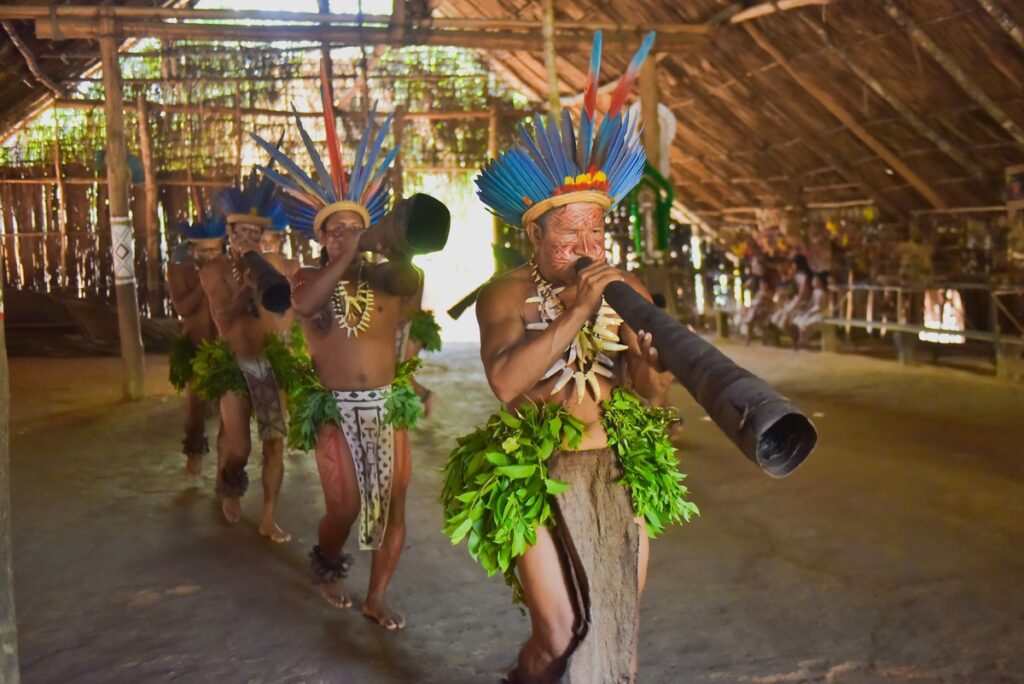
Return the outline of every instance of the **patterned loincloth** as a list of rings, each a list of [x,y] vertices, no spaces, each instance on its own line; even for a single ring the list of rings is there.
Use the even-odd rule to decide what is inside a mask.
[[[286,438],[287,431],[284,413],[280,398],[281,391],[270,363],[266,357],[238,358],[238,366],[242,373],[249,390],[249,396],[257,422],[260,441]]]
[[[371,550],[379,548],[385,534],[391,495],[394,455],[394,427],[386,422],[387,412],[385,405],[392,386],[388,385],[377,389],[332,392],[341,418],[341,429],[351,452],[361,498],[358,539],[360,550]]]

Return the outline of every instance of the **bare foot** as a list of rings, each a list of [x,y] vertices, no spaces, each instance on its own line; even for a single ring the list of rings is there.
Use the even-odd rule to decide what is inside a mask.
[[[351,607],[355,598],[354,594],[346,587],[341,579],[336,581],[320,584],[321,592],[325,600],[332,606],[336,608],[343,609]]]
[[[362,610],[362,614],[367,618],[375,621],[382,627],[390,631],[404,629],[406,624],[405,617],[390,608],[386,603],[383,598],[374,598],[368,597],[364,603]]]
[[[224,517],[227,522],[233,524],[238,522],[241,517],[241,510],[240,499],[236,497],[235,498],[223,497],[222,500],[222,512]]]
[[[203,459],[189,456],[186,459],[185,469],[188,474],[194,476],[200,476],[202,473],[202,460]]]
[[[261,522],[259,528],[259,533],[264,536],[277,543],[283,543],[291,540],[291,535],[285,532],[272,520]]]

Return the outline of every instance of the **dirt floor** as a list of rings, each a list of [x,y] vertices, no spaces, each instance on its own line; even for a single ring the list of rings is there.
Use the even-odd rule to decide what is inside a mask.
[[[800,682],[1024,682],[1024,388],[965,373],[854,357],[729,346],[725,350],[799,403],[820,428],[821,446],[801,469],[783,481],[765,477],[733,448],[680,388],[673,391],[687,425],[681,442],[684,470],[703,515],[688,526],[672,529],[654,544],[641,633],[641,682],[747,682],[761,684]],[[453,548],[440,533],[439,469],[452,442],[494,409],[474,347],[455,345],[430,359],[421,379],[441,396],[436,415],[413,434],[414,469],[406,550],[391,591],[394,605],[410,618],[405,633],[387,633],[353,612],[329,608],[307,581],[307,560],[322,502],[313,460],[304,454],[289,455],[280,522],[296,539],[278,547],[257,536],[254,522],[260,505],[257,485],[244,501],[246,519],[233,529],[219,522],[212,490],[212,462],[198,483],[185,476],[180,451],[182,404],[166,382],[164,360],[148,358],[149,398],[136,404],[119,403],[119,359],[11,359],[14,544],[22,669],[24,682],[295,682],[495,682],[529,629],[499,578],[487,580],[462,547]],[[352,586],[365,588],[369,557],[357,554]],[[257,457],[249,471],[258,483]]]

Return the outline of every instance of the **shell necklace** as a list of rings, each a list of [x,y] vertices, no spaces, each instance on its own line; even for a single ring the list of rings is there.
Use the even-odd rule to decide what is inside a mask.
[[[340,280],[331,296],[331,304],[334,318],[340,328],[346,332],[348,337],[358,337],[359,333],[364,332],[368,329],[374,304],[374,293],[368,282],[363,279],[363,264],[360,264],[359,273],[355,295],[349,295],[346,286],[349,281],[345,280]]]
[[[541,380],[560,374],[551,394],[555,394],[563,389],[570,379],[575,383],[577,402],[581,404],[588,388],[596,401],[603,399],[597,375],[613,378],[614,360],[607,354],[627,350],[627,346],[619,343],[618,328],[623,321],[603,299],[594,322],[585,324],[564,352],[548,370]],[[526,299],[525,303],[537,305],[540,322],[527,324],[527,330],[544,330],[566,310],[558,296],[565,288],[561,287],[556,288],[543,278],[536,263],[532,259],[529,263],[537,294]]]

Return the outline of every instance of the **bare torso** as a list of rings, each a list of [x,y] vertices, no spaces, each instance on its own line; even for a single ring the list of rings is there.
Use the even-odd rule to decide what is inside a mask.
[[[607,445],[607,436],[601,424],[600,402],[610,397],[613,388],[626,384],[629,351],[606,354],[615,362],[614,378],[597,377],[601,399],[596,398],[588,387],[580,401],[572,379],[557,391],[552,392],[560,380],[558,372],[548,379],[540,379],[527,390],[504,404],[508,407],[515,407],[529,401],[541,403],[560,403],[572,415],[584,422],[586,428],[579,449],[601,448]],[[524,300],[536,296],[537,290],[528,267],[524,266],[507,272],[489,284],[485,307],[501,307],[518,318],[521,338],[528,341],[543,336],[543,331],[526,329],[529,324],[541,322],[541,317],[536,303],[528,303]],[[618,330],[622,343],[628,345],[631,351],[639,349],[635,333],[623,323]],[[567,309],[576,299],[576,285],[569,285],[558,296]],[[636,277],[627,274],[627,283],[645,293]],[[482,323],[482,333],[486,338],[487,332]]]
[[[399,327],[404,324],[406,299],[388,293],[374,277],[374,269],[369,268],[368,280],[375,295],[368,328],[352,336],[336,322],[330,302],[313,316],[298,316],[317,374],[326,387],[333,390],[355,390],[372,389],[390,384],[394,378],[396,359],[396,334]],[[304,268],[298,271],[293,280],[294,287],[301,287],[304,280],[320,269]],[[357,285],[353,277],[346,287],[349,294],[354,296]]]
[[[276,331],[281,317],[266,310],[258,303],[259,298],[247,275],[240,284],[229,256],[204,264],[200,271],[200,276],[204,290],[209,300],[212,317],[218,332],[237,357],[260,356],[267,335]]]

